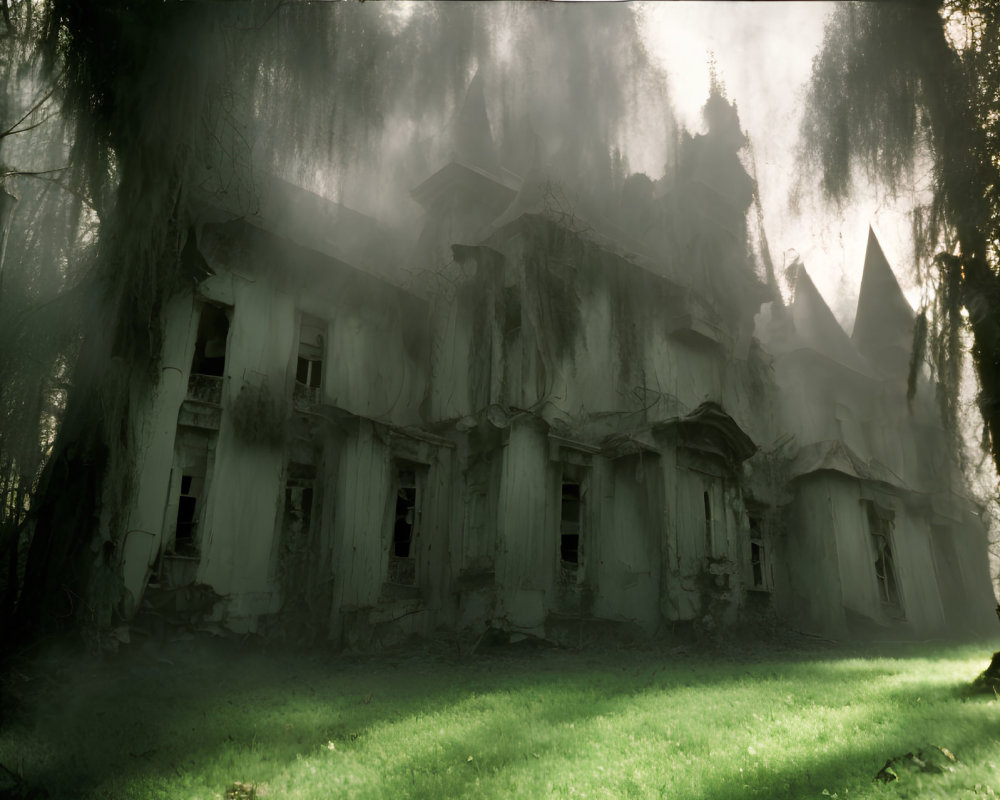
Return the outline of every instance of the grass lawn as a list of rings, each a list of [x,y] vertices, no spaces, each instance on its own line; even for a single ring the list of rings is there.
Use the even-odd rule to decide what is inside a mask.
[[[993,797],[1000,793],[1000,704],[995,697],[968,694],[963,688],[987,665],[993,645],[884,645],[880,649],[773,651],[760,647],[727,654],[651,648],[592,652],[511,647],[459,658],[440,651],[365,658],[312,653],[267,652],[234,644],[191,642],[157,653],[137,647],[111,658],[74,660],[49,656],[12,669],[4,678],[7,706],[0,732],[0,762],[55,798],[481,798],[737,798]],[[902,758],[893,766],[900,779],[887,784],[873,779],[888,759],[921,750],[929,772]],[[955,754],[953,764],[935,746]]]

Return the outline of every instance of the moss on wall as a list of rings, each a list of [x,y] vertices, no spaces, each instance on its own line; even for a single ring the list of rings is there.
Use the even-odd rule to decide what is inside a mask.
[[[258,385],[244,384],[232,404],[230,414],[234,431],[239,438],[249,444],[278,445],[284,441],[287,416],[286,404],[278,400],[266,384]]]

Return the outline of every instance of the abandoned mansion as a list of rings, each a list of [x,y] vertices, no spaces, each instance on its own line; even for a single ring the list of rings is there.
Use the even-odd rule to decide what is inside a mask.
[[[852,334],[844,332],[800,263],[790,270],[790,302],[755,271],[746,242],[753,185],[737,157],[742,141],[733,107],[713,96],[706,134],[685,138],[670,181],[629,176],[602,212],[560,207],[541,167],[516,175],[500,164],[481,106],[466,100],[452,158],[412,190],[425,215],[418,236],[400,243],[373,219],[275,179],[261,183],[258,207],[237,213],[207,199],[191,237],[206,278],[164,309],[159,380],[138,377],[134,489],[124,513],[103,519],[105,535],[118,541],[122,576],[136,610],[175,614],[239,631],[330,639],[343,646],[368,647],[441,631],[475,637],[489,628],[569,642],[592,628],[648,638],[686,627],[713,632],[756,619],[826,636],[927,636],[988,625],[994,609],[984,526],[937,413],[928,377],[908,405],[907,380],[914,315],[871,232]]]

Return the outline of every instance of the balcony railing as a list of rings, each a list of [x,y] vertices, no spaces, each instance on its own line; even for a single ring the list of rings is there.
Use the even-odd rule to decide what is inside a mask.
[[[189,379],[186,399],[197,402],[217,406],[222,406],[222,397],[223,377],[196,374],[192,374]]]
[[[309,387],[297,381],[295,381],[293,391],[293,407],[299,411],[307,411],[312,409],[321,404],[321,387]]]

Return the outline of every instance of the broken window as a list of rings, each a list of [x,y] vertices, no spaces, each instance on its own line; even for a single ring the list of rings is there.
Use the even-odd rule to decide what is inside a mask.
[[[891,541],[894,514],[891,510],[885,509],[873,502],[867,502],[867,508],[873,561],[880,599],[882,604],[896,609],[900,609],[900,598]]]
[[[286,483],[284,525],[285,531],[294,537],[304,534],[308,534],[311,528],[313,497],[313,482],[309,480],[297,479],[289,479]]]
[[[199,431],[179,427],[175,444],[174,462],[171,474],[171,497],[165,521],[167,550],[177,555],[188,556],[197,556],[201,545],[200,523],[203,518],[208,494],[208,479],[214,451],[214,437]]]
[[[587,466],[563,462],[560,483],[559,527],[558,534],[559,560],[559,580],[566,585],[579,585],[583,580],[587,544],[585,538],[584,524],[586,517],[586,485]]]
[[[711,496],[709,490],[704,490],[703,495],[704,529],[705,541],[705,551],[708,556],[714,555],[713,540],[713,521]]]
[[[560,556],[563,567],[575,570],[580,562],[581,500],[581,488],[578,482],[563,482],[561,492],[560,541]]]
[[[198,332],[188,385],[188,399],[216,406],[222,405],[222,380],[225,371],[227,344],[229,329],[229,315],[227,310],[213,304],[205,304],[202,308],[199,320]]]
[[[517,285],[504,287],[503,293],[503,329],[504,335],[512,335],[518,332],[521,327],[521,309],[520,290]]]
[[[196,346],[192,364],[191,373],[197,375],[221,377],[224,375],[227,341],[230,324],[228,310],[207,302],[203,307],[200,316]]]
[[[750,550],[750,568],[751,588],[761,590],[768,590],[770,586],[767,569],[763,528],[763,520],[760,515],[751,513],[748,517]]]
[[[415,541],[418,532],[419,510],[418,470],[414,465],[406,464],[397,464],[395,472],[394,486],[395,494],[392,524],[392,536],[390,544],[388,582],[406,586],[415,586],[416,568]]]
[[[199,540],[197,527],[200,508],[200,501],[203,496],[204,484],[204,476],[184,474],[181,478],[175,533],[174,549],[176,553],[184,555],[193,555],[197,553]]]
[[[296,383],[304,387],[318,391],[322,384],[325,324],[318,320],[304,317],[301,322],[296,369]]]
[[[284,507],[278,559],[278,576],[287,602],[290,596],[300,594],[307,582],[310,558],[310,538],[314,508],[315,468],[307,465],[289,464],[284,493]]]

